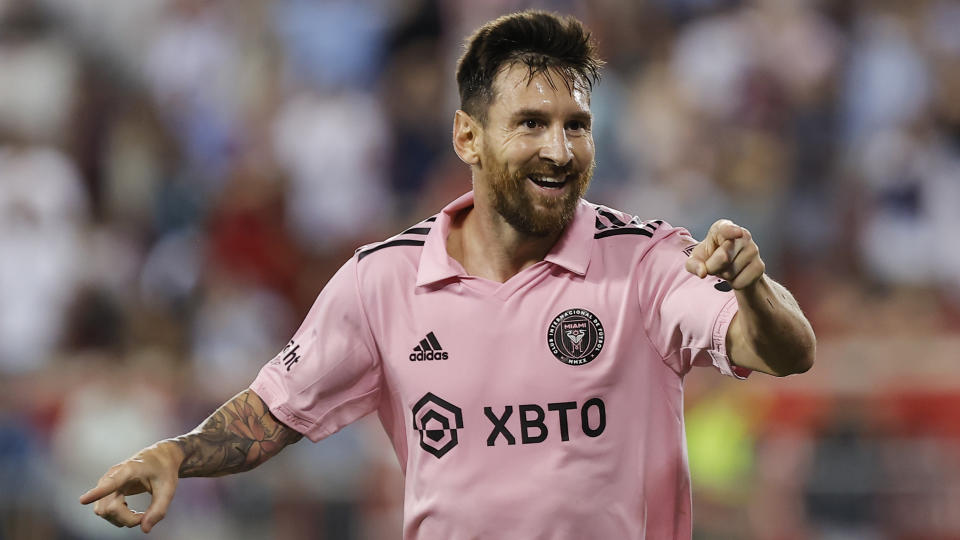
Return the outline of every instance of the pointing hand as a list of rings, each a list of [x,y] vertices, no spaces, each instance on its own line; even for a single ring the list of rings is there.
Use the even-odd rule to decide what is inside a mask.
[[[687,271],[702,278],[711,275],[727,280],[734,289],[743,289],[754,284],[764,275],[765,266],[759,255],[759,249],[748,230],[726,219],[720,219],[712,225],[703,241],[696,246],[686,262],[685,267]]]
[[[182,453],[175,443],[162,442],[142,450],[132,457],[110,468],[99,480],[96,486],[80,496],[79,502],[84,505],[94,503],[94,512],[108,521],[118,527],[135,527],[139,525],[146,534],[164,517],[173,497],[178,480],[179,463],[183,458]],[[149,491],[153,497],[151,503],[145,512],[138,512],[130,508],[125,501],[125,496],[137,494]]]

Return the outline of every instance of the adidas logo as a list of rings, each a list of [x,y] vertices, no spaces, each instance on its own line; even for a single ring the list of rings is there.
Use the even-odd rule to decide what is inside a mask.
[[[441,360],[447,360],[449,357],[448,352],[442,350],[442,348],[433,332],[432,331],[427,334],[425,338],[421,340],[419,344],[413,348],[413,352],[409,356],[410,361]]]

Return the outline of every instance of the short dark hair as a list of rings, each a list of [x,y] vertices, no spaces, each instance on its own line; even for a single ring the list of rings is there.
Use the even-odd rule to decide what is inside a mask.
[[[554,85],[551,72],[558,73],[569,90],[581,86],[590,91],[600,78],[600,69],[603,64],[590,33],[577,18],[536,10],[529,10],[499,17],[487,23],[475,31],[465,42],[465,52],[458,61],[456,74],[460,98],[460,108],[482,123],[486,122],[487,110],[494,98],[493,83],[496,76],[503,67],[515,64],[523,64],[529,68],[528,81],[538,74],[545,73],[550,84]]]

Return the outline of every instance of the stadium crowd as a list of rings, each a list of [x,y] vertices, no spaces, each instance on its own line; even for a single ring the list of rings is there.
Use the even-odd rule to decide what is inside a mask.
[[[652,219],[661,218],[701,236],[717,217],[729,217],[755,233],[770,274],[791,287],[817,331],[823,356],[808,381],[729,383],[706,371],[688,379],[688,427],[698,538],[958,538],[960,494],[960,365],[955,366],[960,338],[960,252],[952,235],[960,225],[960,5],[951,0],[556,0],[552,1],[356,0],[0,0],[0,540],[123,538],[140,532],[111,529],[75,500],[102,471],[143,445],[190,429],[217,405],[248,385],[259,368],[285,344],[327,279],[358,246],[391,236],[469,189],[469,173],[450,149],[450,130],[457,99],[452,72],[464,35],[498,14],[534,6],[574,14],[593,30],[608,65],[592,99],[598,167],[588,198]],[[183,481],[168,519],[152,535],[162,538],[397,538],[402,492],[396,459],[374,419],[348,428],[320,444],[300,443],[257,471],[236,477]]]

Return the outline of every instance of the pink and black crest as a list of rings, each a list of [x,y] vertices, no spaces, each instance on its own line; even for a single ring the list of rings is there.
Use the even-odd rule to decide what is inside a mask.
[[[576,308],[567,310],[555,317],[549,326],[547,334],[547,343],[552,354],[559,360],[569,365],[581,365],[590,362],[601,352],[604,341],[604,329],[598,318],[588,310]]]

